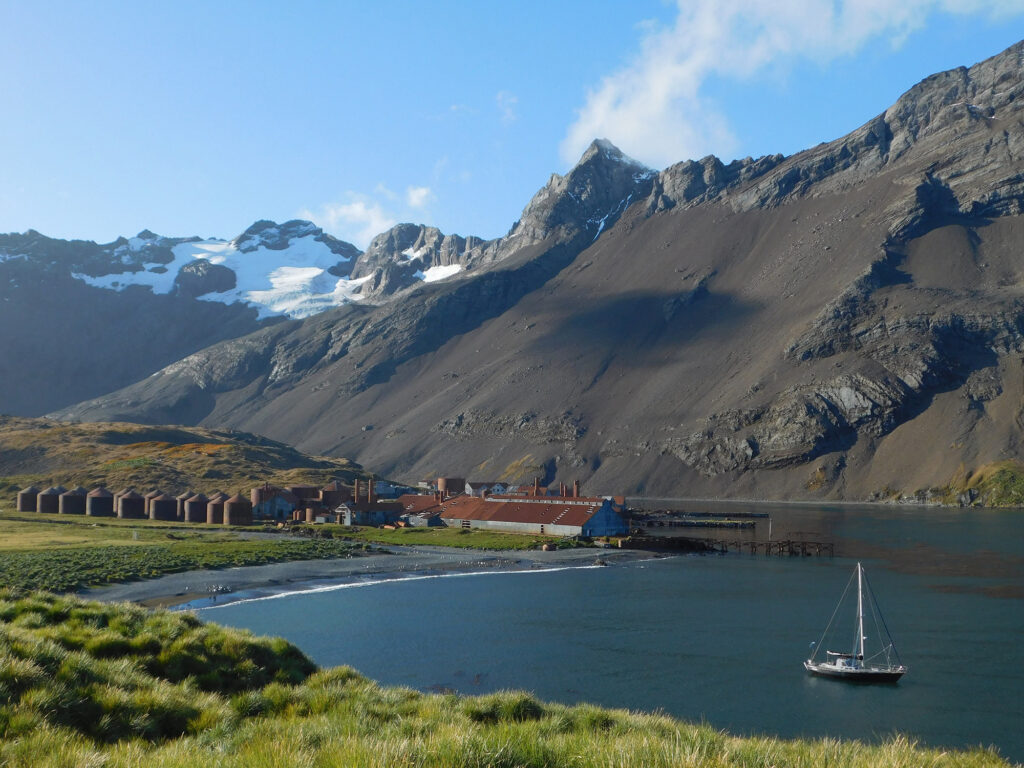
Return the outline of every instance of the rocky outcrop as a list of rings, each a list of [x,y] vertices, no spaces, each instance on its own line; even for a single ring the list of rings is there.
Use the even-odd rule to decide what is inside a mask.
[[[347,263],[346,272],[350,270],[354,259],[360,256],[361,251],[352,244],[331,236],[313,223],[305,220],[290,220],[281,224],[268,220],[258,220],[232,241],[236,248],[243,253],[249,253],[261,248],[272,250],[286,250],[296,240],[302,238],[310,238],[314,241],[322,243],[333,253],[339,256],[339,264],[336,269]]]
[[[535,444],[564,443],[572,444],[582,436],[586,430],[577,419],[567,414],[556,417],[546,417],[533,412],[506,414],[471,410],[463,412],[441,422],[433,430],[458,440],[470,440],[484,438],[522,439]]]
[[[175,287],[178,294],[185,297],[194,298],[210,293],[217,293],[231,290],[236,287],[237,282],[235,273],[222,265],[212,263],[206,260],[197,259],[181,268],[175,278]]]
[[[551,239],[569,240],[584,232],[591,233],[594,239],[612,226],[631,204],[649,195],[658,173],[625,155],[607,140],[597,139],[590,145],[574,168],[564,176],[553,174],[546,185],[534,195],[511,230],[504,244],[506,248],[512,241],[517,248]]]

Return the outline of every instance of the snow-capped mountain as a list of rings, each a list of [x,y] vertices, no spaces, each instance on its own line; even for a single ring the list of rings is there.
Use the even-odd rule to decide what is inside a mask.
[[[555,174],[532,199],[506,236],[490,240],[444,233],[425,225],[400,224],[375,237],[365,253],[307,221],[258,221],[233,239],[160,236],[148,230],[107,244],[48,238],[35,231],[0,236],[0,412],[38,415],[117,390],[216,343],[271,329],[267,326],[309,319],[327,328],[348,321],[339,315],[318,316],[332,309],[348,319],[379,309],[381,329],[402,327],[441,292],[499,269],[490,289],[507,299],[531,290],[539,277],[530,271],[552,269],[611,227],[631,202],[647,197],[657,174],[626,157],[606,141],[596,141],[565,176]],[[190,396],[165,412],[168,419],[181,418],[180,408],[203,409],[209,393]],[[451,314],[437,319],[446,335],[460,327]],[[42,387],[19,373],[26,369],[40,372],[47,384]],[[319,360],[325,352],[319,348],[302,354],[301,361]],[[276,366],[279,373],[298,364],[291,359]],[[475,308],[459,321],[473,325]],[[508,274],[531,263],[535,264],[512,279]]]
[[[357,289],[366,280],[348,280],[354,259],[361,253],[350,244],[332,237],[308,221],[292,220],[279,225],[269,221],[259,221],[233,240],[209,239],[173,240],[144,232],[113,247],[111,267],[127,267],[102,274],[73,273],[74,277],[96,287],[120,291],[132,286],[145,286],[157,295],[181,291],[198,299],[228,304],[243,303],[256,308],[260,318],[278,315],[301,318],[362,298]]]

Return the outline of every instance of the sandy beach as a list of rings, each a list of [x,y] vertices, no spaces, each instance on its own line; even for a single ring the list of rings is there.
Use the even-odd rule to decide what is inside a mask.
[[[585,548],[550,551],[532,550],[483,551],[424,546],[379,546],[372,551],[348,558],[296,561],[214,570],[197,570],[171,574],[148,580],[86,589],[80,593],[83,597],[108,602],[132,602],[149,607],[196,607],[214,602],[220,604],[253,597],[300,590],[322,585],[458,572],[544,569],[594,565],[599,562],[609,565],[660,556],[644,551]]]

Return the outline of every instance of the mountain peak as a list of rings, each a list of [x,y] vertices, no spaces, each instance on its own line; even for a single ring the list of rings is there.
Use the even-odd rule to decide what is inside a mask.
[[[618,147],[606,138],[595,138],[583,154],[577,164],[578,167],[594,159],[606,160],[647,170],[647,166],[623,153]]]

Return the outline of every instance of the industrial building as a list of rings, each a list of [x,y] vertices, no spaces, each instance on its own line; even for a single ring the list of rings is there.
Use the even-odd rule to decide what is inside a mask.
[[[628,526],[622,515],[625,509],[609,497],[503,495],[496,494],[481,498],[466,496],[457,496],[442,503],[441,519],[450,527],[560,536],[579,536],[590,537],[623,535],[628,534]]]

